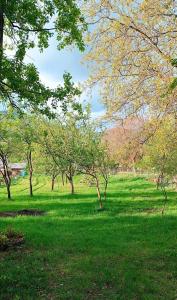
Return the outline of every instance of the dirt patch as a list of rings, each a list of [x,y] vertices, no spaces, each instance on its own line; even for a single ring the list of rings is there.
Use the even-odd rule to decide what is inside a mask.
[[[141,212],[152,213],[158,212],[161,210],[158,208],[143,208],[138,210]]]
[[[36,209],[22,209],[24,210],[14,211],[10,211],[0,212],[0,217],[15,217],[20,215],[21,216],[38,216],[46,214],[44,213],[46,212]]]

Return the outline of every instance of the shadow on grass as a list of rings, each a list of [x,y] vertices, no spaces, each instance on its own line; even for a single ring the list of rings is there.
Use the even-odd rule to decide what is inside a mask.
[[[40,193],[31,198],[26,195],[15,195],[15,202],[3,202],[1,206],[4,210],[8,208],[16,209],[28,207],[41,209],[49,212],[45,216],[37,217],[0,218],[0,230],[12,225],[15,230],[24,232],[26,240],[25,247],[17,251],[2,254],[0,258],[0,272],[5,275],[0,276],[1,295],[3,300],[10,299],[71,299],[75,300],[82,299],[153,299],[175,299],[175,276],[177,268],[176,251],[176,216],[166,214],[162,217],[160,212],[156,211],[149,215],[149,209],[160,209],[163,203],[163,198],[159,191],[148,191],[149,186],[144,183],[144,187],[133,191],[128,189],[133,186],[127,184],[122,191],[112,186],[108,194],[108,199],[105,203],[105,211],[97,212],[98,203],[96,194],[92,189],[89,193],[70,195],[65,193],[59,194],[57,192],[44,194]],[[176,203],[176,192],[168,192],[170,200],[166,210]]]
[[[76,198],[68,200],[61,201],[57,198],[51,199],[49,200],[45,198],[45,201],[41,201],[36,195],[36,201],[32,200],[24,202],[25,201],[20,201],[16,203],[12,206],[12,210],[16,210],[28,208],[42,209],[48,213],[49,219],[51,216],[66,217],[79,217],[77,216],[89,217],[98,215],[99,216],[106,216],[112,217],[122,215],[129,215],[131,216],[139,214],[140,215],[149,215],[160,214],[164,203],[163,198],[151,200],[134,200],[130,201],[122,200],[118,200],[110,199],[104,202],[105,211],[98,212],[99,204],[97,200],[91,202],[87,201],[78,202]],[[175,198],[167,202],[166,211],[169,211],[171,206],[176,204]],[[9,210],[9,203],[8,203],[2,207],[1,211],[5,211]]]

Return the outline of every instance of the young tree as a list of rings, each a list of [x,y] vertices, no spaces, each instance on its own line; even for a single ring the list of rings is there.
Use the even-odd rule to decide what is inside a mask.
[[[62,123],[57,120],[49,121],[43,123],[41,130],[42,134],[41,135],[41,143],[44,150],[46,156],[50,157],[58,170],[60,170],[61,174],[65,174],[70,184],[71,188],[71,194],[74,194],[74,185],[73,178],[77,170],[76,157],[78,154],[77,148],[79,143],[78,142],[77,128],[67,120]]]
[[[161,188],[164,195],[164,206],[162,212],[163,214],[166,204],[167,200],[167,196],[166,187],[176,174],[177,170],[177,129],[176,120],[172,118],[168,118],[164,124],[157,130],[156,135],[153,135],[146,145],[144,147],[144,155],[143,159],[141,163],[141,167],[148,169],[153,170],[158,174],[157,185]]]
[[[53,109],[57,107],[59,101],[63,109],[65,110],[70,101],[76,109],[77,104],[72,101],[74,95],[80,94],[78,88],[74,87],[69,74],[63,74],[64,86],[59,86],[55,89],[50,89],[43,84],[40,80],[39,74],[34,64],[25,64],[24,59],[28,50],[37,46],[42,51],[48,47],[50,38],[55,36],[58,43],[58,50],[63,49],[65,46],[75,44],[81,51],[85,49],[81,34],[86,30],[86,26],[78,4],[75,0],[67,1],[56,1],[52,0],[28,1],[24,0],[20,1],[13,1],[1,0],[0,3],[0,98],[4,101],[9,102],[14,107],[26,110],[27,107],[35,111],[37,110],[45,114],[51,115],[51,111],[48,105],[49,99]]]
[[[98,169],[103,179],[104,183],[104,199],[106,202],[107,196],[107,190],[109,181],[110,173],[115,166],[115,162],[109,155],[109,153],[107,147],[104,145],[102,145],[102,149],[101,154],[103,154],[99,156],[100,161],[99,162]]]
[[[100,178],[102,178],[104,182],[104,198],[106,201],[106,195],[108,183],[109,175],[109,169],[111,165],[107,150],[105,146],[101,141],[102,135],[95,127],[94,125],[90,123],[89,119],[88,122],[82,127],[80,141],[80,154],[78,164],[80,173],[88,175],[94,179],[95,181],[100,209],[103,209],[103,204],[101,191],[100,184]]]
[[[35,118],[27,114],[18,120],[18,125],[16,129],[19,133],[22,145],[23,145],[23,149],[22,151],[27,161],[28,166],[29,178],[29,190],[30,196],[33,196],[33,185],[32,181],[33,177],[33,161],[32,154],[34,150],[35,143],[39,142],[38,141],[36,126],[37,128],[37,118]]]

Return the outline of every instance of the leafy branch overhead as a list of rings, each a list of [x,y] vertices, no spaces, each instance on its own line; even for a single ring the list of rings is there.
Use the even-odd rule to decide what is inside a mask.
[[[89,82],[90,86],[97,85],[100,89],[101,99],[106,108],[108,118],[117,119],[122,118],[122,116],[139,115],[145,112],[157,118],[163,115],[165,117],[176,114],[176,67],[177,63],[176,54],[177,24],[175,1],[144,0],[140,1],[131,0],[105,1],[87,1],[83,8],[86,18],[92,29],[86,36],[87,41],[90,46],[90,51],[86,54],[85,58],[91,69]]]
[[[0,4],[0,96],[3,101],[10,102],[12,105],[22,109],[29,107],[33,110],[37,109],[41,112],[50,115],[50,110],[48,105],[50,100],[52,108],[56,108],[59,102],[65,111],[69,103],[74,106],[74,110],[78,108],[77,104],[70,100],[79,95],[80,91],[74,85],[69,74],[64,74],[63,78],[64,82],[63,86],[59,85],[56,89],[51,89],[43,84],[40,80],[39,74],[34,64],[25,64],[24,59],[28,50],[37,46],[42,51],[49,46],[49,38],[56,37],[58,44],[58,51],[69,45],[75,45],[83,52],[84,46],[82,35],[86,28],[86,24],[82,15],[79,7],[75,1],[29,1],[25,0],[21,1],[10,1],[2,0]],[[10,50],[11,55],[8,54]]]

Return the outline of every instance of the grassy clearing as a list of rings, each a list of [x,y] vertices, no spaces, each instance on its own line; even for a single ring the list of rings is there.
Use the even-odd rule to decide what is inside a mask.
[[[30,199],[27,195],[28,191],[28,183],[27,179],[13,185],[12,189],[13,201],[6,200],[5,189],[0,187],[0,207],[1,211],[29,208],[38,208],[46,211],[47,215],[38,217],[20,216],[13,218],[0,218],[0,230],[10,226],[25,233],[26,239],[26,245],[20,250],[0,253],[0,299],[4,300],[11,299],[70,299],[74,300],[97,299],[126,300],[135,299],[154,299],[175,300],[177,296],[177,241],[176,237],[177,223],[177,193],[169,191],[169,202],[164,216],[162,218],[160,210],[163,204],[161,192],[156,190],[154,185],[142,178],[125,176],[123,177],[113,176],[108,191],[108,199],[105,205],[106,209],[100,213],[97,209],[96,194],[94,187],[88,187],[80,183],[80,178],[76,179],[76,194],[72,196],[68,194],[69,186],[62,187],[60,181],[54,192],[50,192],[50,183],[47,178],[41,177],[35,179],[34,198]]]

